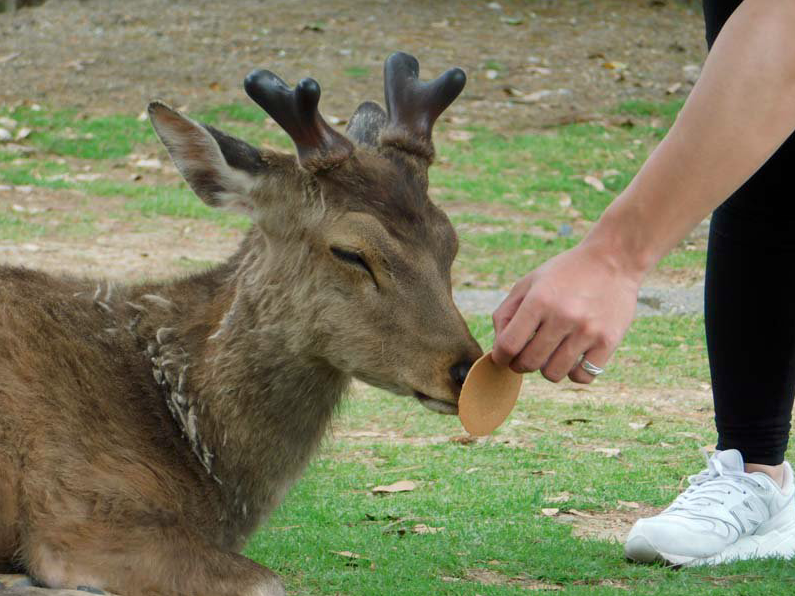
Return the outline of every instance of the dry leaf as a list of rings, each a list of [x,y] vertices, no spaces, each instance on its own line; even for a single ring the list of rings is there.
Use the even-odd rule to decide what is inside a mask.
[[[220,89],[220,85],[217,81],[213,81],[208,85],[209,89],[213,91],[217,91]]]
[[[575,423],[590,423],[591,421],[590,419],[582,418],[569,418],[571,419],[566,419],[561,422],[566,425],[572,425]]]
[[[15,140],[21,140],[25,139],[30,136],[31,132],[32,134],[32,129],[27,127],[22,127],[24,128],[20,128],[15,137]]]
[[[650,421],[636,423],[632,422],[629,423],[629,425],[632,429],[637,430],[642,430],[649,427],[653,424],[653,421],[649,420]]]
[[[675,93],[681,89],[682,85],[682,84],[678,82],[673,84],[666,89],[666,93],[670,95]]]
[[[554,503],[561,503],[569,501],[571,498],[571,494],[566,491],[560,493],[554,497],[547,498],[546,501]]]
[[[588,175],[583,178],[584,182],[598,191],[602,192],[605,191],[605,187],[602,181],[598,178],[592,175]]]
[[[588,513],[583,512],[576,509],[568,509],[564,512],[578,517],[587,518],[593,518],[594,516]]]
[[[608,457],[618,458],[621,453],[620,449],[616,448],[595,448],[594,451],[603,454]]]
[[[416,483],[409,480],[402,480],[392,484],[379,486],[374,487],[371,491],[374,494],[387,494],[412,491],[416,489]]]
[[[352,559],[368,559],[368,558],[356,553],[349,551],[331,551],[332,553],[345,558]]]
[[[153,159],[141,159],[135,162],[133,165],[140,168],[149,169],[162,169],[163,165],[159,159],[155,158]]]
[[[560,512],[560,508],[542,508],[541,511],[544,516],[551,517],[555,516]]]
[[[432,527],[425,524],[417,524],[411,529],[412,533],[423,535],[426,534],[435,534],[444,531],[446,527]]]
[[[551,470],[535,470],[530,473],[533,475],[541,476],[550,475],[555,475],[557,471]]]
[[[635,502],[629,502],[621,500],[617,501],[619,509],[623,508],[626,509],[639,509],[640,507],[639,503]]]
[[[622,62],[614,61],[607,61],[602,64],[603,67],[607,69],[619,71],[623,70],[627,68],[627,64]]]

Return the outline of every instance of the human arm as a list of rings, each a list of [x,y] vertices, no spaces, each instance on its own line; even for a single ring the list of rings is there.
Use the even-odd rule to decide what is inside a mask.
[[[746,0],[732,15],[715,42],[698,81],[668,135],[653,152],[626,190],[621,193],[578,246],[557,256],[520,280],[493,316],[496,334],[493,358],[499,364],[509,364],[520,373],[541,369],[545,377],[556,382],[568,374],[575,382],[590,382],[594,378],[577,365],[581,356],[600,366],[607,362],[631,323],[641,282],[648,271],[699,222],[751,176],[787,138],[795,128],[795,1]]]

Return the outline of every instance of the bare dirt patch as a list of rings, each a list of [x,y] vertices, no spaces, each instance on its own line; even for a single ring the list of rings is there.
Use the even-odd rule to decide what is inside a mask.
[[[636,521],[641,518],[651,517],[659,513],[660,508],[655,508],[645,505],[641,505],[635,509],[621,509],[613,511],[580,513],[576,515],[564,513],[554,518],[558,521],[573,525],[572,534],[579,538],[611,541],[622,543]]]
[[[583,121],[628,99],[666,100],[690,90],[682,67],[700,63],[706,55],[699,3],[679,0],[648,1],[604,0],[586,3],[573,0],[503,0],[498,3],[453,1],[392,3],[386,0],[313,0],[297,3],[289,0],[216,2],[212,0],[139,0],[130,3],[111,0],[52,0],[39,7],[0,16],[0,105],[34,102],[60,107],[76,107],[91,113],[139,113],[153,97],[191,108],[243,101],[242,80],[253,67],[269,68],[293,84],[302,76],[316,76],[325,90],[322,111],[344,120],[363,99],[382,99],[381,69],[385,56],[398,49],[417,54],[427,75],[435,75],[455,64],[464,67],[470,76],[467,90],[446,116],[460,124],[486,125],[496,130],[518,132],[551,123]]]
[[[0,263],[44,269],[49,272],[89,277],[98,277],[121,281],[136,281],[182,275],[224,260],[234,252],[243,234],[240,230],[222,228],[212,222],[193,219],[188,220],[159,216],[150,219],[134,214],[117,216],[125,211],[124,200],[115,198],[91,199],[90,213],[93,217],[89,233],[58,232],[60,222],[79,212],[87,212],[87,196],[76,191],[35,188],[28,192],[14,190],[0,191],[0,211],[14,212],[14,205],[24,209],[39,211],[46,216],[47,230],[42,236],[33,236],[24,242],[0,240]]]

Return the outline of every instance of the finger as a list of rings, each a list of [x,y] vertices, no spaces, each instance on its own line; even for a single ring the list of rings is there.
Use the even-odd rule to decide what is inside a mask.
[[[541,370],[543,376],[547,379],[553,382],[558,382],[563,379],[579,365],[581,356],[593,345],[593,338],[581,333],[572,333],[561,343],[546,363]]]
[[[590,383],[597,377],[589,373],[582,367],[582,361],[586,360],[597,367],[604,368],[614,350],[607,347],[595,347],[585,352],[581,360],[579,358],[576,364],[569,373],[569,377],[573,382],[586,384]]]
[[[492,319],[495,332],[495,335],[499,335],[515,315],[520,306],[524,296],[519,293],[513,294],[513,291],[503,301],[496,310],[492,313]]]
[[[533,307],[533,301],[525,296],[509,323],[505,326],[495,339],[492,358],[497,365],[508,366],[522,351],[536,331],[540,323],[539,309]]]
[[[532,278],[532,273],[517,282],[512,288],[507,296],[493,313],[492,318],[496,335],[500,334],[516,313],[527,293],[530,287]]]
[[[540,326],[535,335],[524,348],[520,354],[511,362],[511,369],[518,373],[533,372],[542,368],[565,338],[569,329],[559,325],[555,325],[545,322]]]

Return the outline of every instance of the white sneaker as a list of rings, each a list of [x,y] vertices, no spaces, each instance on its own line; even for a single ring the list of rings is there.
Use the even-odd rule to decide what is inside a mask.
[[[690,486],[666,509],[655,517],[638,520],[630,531],[625,546],[625,557],[638,562],[662,561],[674,565],[714,565],[735,560],[775,557],[789,558],[795,556],[795,484],[792,467],[785,462],[783,488],[763,472],[745,473],[742,456],[736,449],[714,453],[708,460],[708,468],[699,474],[690,477]]]

